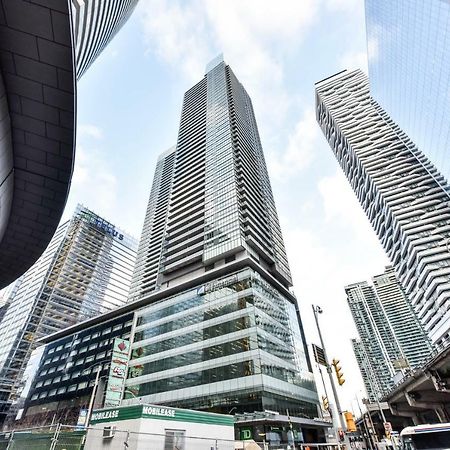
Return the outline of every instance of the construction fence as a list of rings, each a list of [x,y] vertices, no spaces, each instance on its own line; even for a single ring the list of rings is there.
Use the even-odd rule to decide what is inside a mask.
[[[0,433],[0,450],[83,450],[85,440],[86,432],[75,427],[65,426],[59,424],[54,426],[40,427]]]
[[[280,444],[264,442],[227,440],[210,438],[201,438],[190,436],[186,436],[179,430],[167,430],[165,435],[143,432],[134,432],[126,430],[120,430],[113,427],[80,429],[76,427],[59,424],[55,425],[0,433],[0,450],[331,450],[344,449],[340,444],[318,444],[310,443]]]

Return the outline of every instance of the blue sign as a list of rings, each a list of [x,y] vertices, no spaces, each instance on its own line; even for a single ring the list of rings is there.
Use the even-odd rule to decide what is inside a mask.
[[[104,220],[93,213],[89,211],[82,211],[83,217],[88,220],[88,222],[96,227],[96,228],[105,232],[113,237],[117,237],[120,241],[124,239],[124,235],[118,232],[115,228],[115,226]]]
[[[94,223],[95,226],[99,229],[104,231],[114,237],[118,237],[119,240],[123,240],[124,236],[117,231],[114,226],[106,222],[101,219],[93,219],[96,221],[92,221],[92,218],[90,222],[90,223]]]

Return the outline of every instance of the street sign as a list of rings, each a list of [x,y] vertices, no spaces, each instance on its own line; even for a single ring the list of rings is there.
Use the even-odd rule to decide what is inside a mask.
[[[327,366],[326,360],[325,357],[324,350],[320,347],[314,344],[312,344],[312,345],[314,356],[316,363],[321,364],[319,365]]]
[[[76,430],[83,429],[87,426],[86,425],[88,410],[86,409],[80,409],[79,416],[77,421]]]
[[[400,370],[401,369],[408,368],[410,367],[408,361],[404,358],[400,358],[392,360],[393,367]]]
[[[387,402],[383,402],[371,403],[369,399],[362,398],[362,402],[366,407],[368,411],[378,411],[380,408],[384,410],[389,410],[389,405]]]

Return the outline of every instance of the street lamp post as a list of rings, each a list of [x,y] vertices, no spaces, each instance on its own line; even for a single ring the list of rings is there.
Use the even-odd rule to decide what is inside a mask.
[[[318,306],[312,305],[313,310],[316,324],[321,344],[323,350],[326,367],[332,389],[333,395],[335,402],[335,408],[338,411],[333,411],[333,422],[334,427],[336,431],[336,435],[338,436],[337,429],[339,425],[343,432],[345,432],[346,428],[336,388],[332,374],[332,370],[328,358],[320,327],[318,318],[318,314],[322,314],[322,309]],[[347,436],[344,433],[346,446],[349,444]],[[334,417],[336,414],[339,418],[339,422],[336,423]]]
[[[96,376],[93,388],[91,395],[87,413],[86,424],[86,428],[88,428],[93,408],[95,397],[97,391],[98,381],[99,383],[101,369],[100,369],[98,370],[97,371]]]
[[[90,420],[92,413],[95,398],[97,391],[98,384],[99,384],[101,368],[100,367],[97,371],[95,380],[89,403],[87,414],[86,423],[85,427],[87,428],[89,425]],[[109,359],[104,359],[106,360],[99,361],[93,365],[89,366],[85,369],[84,370],[101,365],[105,362],[109,361]]]

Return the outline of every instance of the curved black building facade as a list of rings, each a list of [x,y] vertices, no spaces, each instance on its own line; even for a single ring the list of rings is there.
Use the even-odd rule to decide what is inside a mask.
[[[26,271],[40,256],[49,242],[59,222],[67,198],[73,165],[75,134],[75,68],[72,43],[69,6],[65,1],[49,2],[29,2],[22,0],[2,0],[0,12],[0,288],[4,287]]]
[[[48,245],[60,221],[68,195],[73,168],[75,145],[75,126],[76,82],[103,50],[130,16],[136,4],[137,0],[9,0],[0,0],[0,289],[14,281],[34,264]]]

